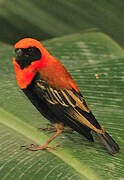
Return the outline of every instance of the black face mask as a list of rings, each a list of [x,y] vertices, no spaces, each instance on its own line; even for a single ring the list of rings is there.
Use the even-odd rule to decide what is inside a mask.
[[[28,66],[34,61],[40,60],[42,57],[42,55],[39,49],[35,47],[30,47],[28,48],[19,48],[15,49],[15,58],[21,69],[23,69]]]

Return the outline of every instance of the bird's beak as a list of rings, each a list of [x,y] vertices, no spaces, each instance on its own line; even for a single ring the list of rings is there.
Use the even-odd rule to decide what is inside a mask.
[[[17,61],[20,60],[20,59],[23,55],[24,54],[22,50],[23,49],[15,49],[15,58]]]

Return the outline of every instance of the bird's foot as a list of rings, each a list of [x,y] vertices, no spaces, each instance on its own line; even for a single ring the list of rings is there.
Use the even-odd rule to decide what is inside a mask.
[[[41,150],[47,150],[45,149],[52,150],[56,150],[58,146],[54,146],[52,147],[45,145],[40,146],[38,145],[32,144],[28,146],[20,146],[26,150],[36,151]]]
[[[56,127],[54,125],[50,124],[48,124],[46,128],[37,128],[40,130],[51,132],[56,132]],[[63,132],[72,133],[75,131],[72,129],[64,129]]]
[[[51,132],[56,132],[56,127],[54,125],[50,124],[48,124],[46,128],[37,128],[40,130]]]

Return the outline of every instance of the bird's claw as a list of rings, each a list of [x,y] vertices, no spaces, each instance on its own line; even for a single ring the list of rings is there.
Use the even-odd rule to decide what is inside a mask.
[[[56,127],[54,125],[50,124],[48,124],[46,128],[37,128],[40,130],[51,132],[56,132]]]
[[[20,147],[25,149],[23,150],[29,150],[33,151],[44,150],[48,149],[49,150],[56,150],[58,146],[54,146],[52,147],[45,145],[40,146],[38,145],[33,144],[26,146],[22,146]]]

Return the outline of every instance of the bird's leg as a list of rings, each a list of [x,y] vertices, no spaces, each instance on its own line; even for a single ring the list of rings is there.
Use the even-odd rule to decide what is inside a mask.
[[[46,128],[37,128],[40,130],[51,132],[56,132],[56,127],[54,125],[50,124],[48,124]],[[72,133],[74,130],[70,128],[71,129],[63,129],[63,132]]]
[[[64,129],[64,126],[61,122],[60,124],[56,124],[56,130],[57,130],[55,134],[43,145],[41,146],[37,145],[23,146],[24,148],[25,149],[34,151],[48,149],[56,149],[57,146],[51,147],[47,146],[60,134],[61,134]]]
[[[56,132],[56,127],[54,125],[50,124],[48,124],[46,128],[37,128],[40,130],[51,132]]]

